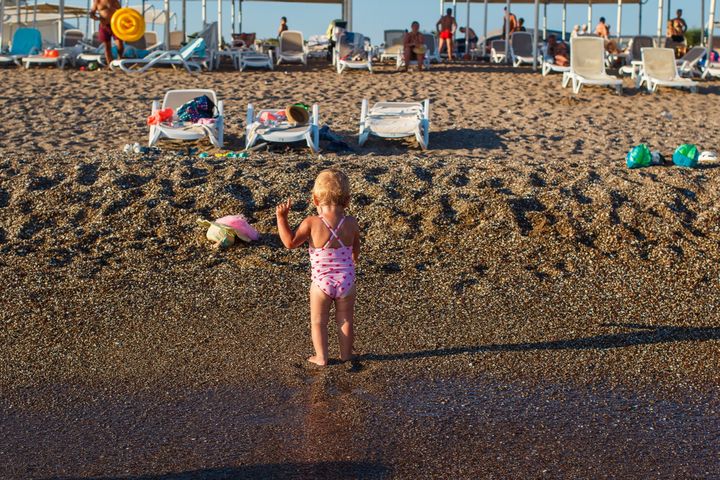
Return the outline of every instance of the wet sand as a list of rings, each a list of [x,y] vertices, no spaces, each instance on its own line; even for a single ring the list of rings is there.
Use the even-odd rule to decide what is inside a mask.
[[[621,160],[631,144],[646,140],[667,155],[684,140],[713,150],[717,119],[695,114],[718,107],[717,87],[704,82],[700,96],[666,90],[653,97],[632,90],[620,99],[608,90],[588,89],[577,97],[559,87],[560,79],[485,67],[453,67],[419,75],[337,75],[324,70],[196,76],[161,71],[142,78],[108,74],[6,71],[0,104],[13,113],[3,125],[0,164],[0,419],[0,478],[212,478],[715,478],[718,468],[720,358],[719,347],[720,170],[711,165],[695,171],[664,166],[629,172]],[[431,151],[421,153],[412,142],[371,140],[366,148],[313,158],[303,149],[253,153],[249,159],[197,158],[176,155],[178,144],[163,144],[160,155],[124,155],[118,147],[145,138],[144,117],[151,101],[172,86],[213,86],[226,100],[230,148],[240,149],[244,104],[318,99],[325,122],[351,142],[363,93],[373,100],[432,97]],[[355,193],[351,209],[364,227],[357,319],[357,361],[316,370],[304,364],[311,351],[308,323],[306,251],[283,251],[274,229],[274,205],[289,195],[297,201],[290,219],[296,223],[311,211],[306,194],[315,174],[329,165],[348,171]],[[262,234],[259,243],[212,251],[194,220],[244,213]],[[123,90],[110,96],[90,92],[91,84]]]

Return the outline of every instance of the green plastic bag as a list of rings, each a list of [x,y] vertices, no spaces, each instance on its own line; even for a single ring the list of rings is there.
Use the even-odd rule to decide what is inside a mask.
[[[678,166],[692,168],[697,167],[698,163],[699,153],[697,146],[692,144],[681,144],[675,151],[672,158],[674,164]]]
[[[626,157],[626,163],[627,167],[632,169],[637,168],[646,167],[652,164],[652,155],[649,148],[646,144],[641,144],[632,148],[628,153]]]

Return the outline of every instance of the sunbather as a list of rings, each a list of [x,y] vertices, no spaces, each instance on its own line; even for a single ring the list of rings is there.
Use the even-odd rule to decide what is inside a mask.
[[[88,12],[91,19],[98,20],[100,24],[98,34],[99,41],[104,44],[105,53],[107,64],[109,66],[113,59],[112,52],[112,39],[115,38],[119,58],[123,58],[124,48],[123,41],[118,38],[112,30],[110,21],[113,15],[117,10],[121,8],[120,0],[93,0],[92,9]]]
[[[567,45],[563,42],[558,42],[555,35],[551,34],[548,38],[546,54],[546,60],[559,66],[569,66],[569,58]]]
[[[595,32],[598,36],[607,40],[609,37],[609,27],[606,23],[606,21],[604,17],[600,17],[599,23],[596,27]]]
[[[283,32],[288,30],[287,19],[284,15],[283,17],[281,17],[280,25],[278,29],[278,38]]]
[[[418,70],[422,70],[426,51],[424,35],[419,30],[420,26],[419,22],[414,21],[411,26],[411,31],[406,33],[403,40],[405,66],[404,69],[406,72],[410,62],[414,59],[418,62]]]

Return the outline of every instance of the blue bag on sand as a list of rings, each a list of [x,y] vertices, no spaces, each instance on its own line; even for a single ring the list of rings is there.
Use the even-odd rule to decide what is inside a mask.
[[[637,168],[646,167],[652,164],[652,155],[647,145],[645,144],[641,144],[632,148],[628,153],[626,157],[626,163],[627,167],[632,169]]]
[[[674,164],[678,166],[692,168],[697,167],[699,156],[699,152],[696,145],[690,144],[682,144],[674,151],[672,159]]]
[[[214,108],[215,106],[211,99],[205,95],[197,97],[187,102],[178,108],[177,112],[177,116],[180,120],[188,122],[196,122],[202,118],[213,118],[214,114]]]

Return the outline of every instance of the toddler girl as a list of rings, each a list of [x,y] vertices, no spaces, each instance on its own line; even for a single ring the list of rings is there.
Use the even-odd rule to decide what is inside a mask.
[[[311,265],[310,309],[311,313],[311,332],[315,355],[307,359],[311,362],[323,366],[328,362],[328,322],[331,304],[335,304],[341,360],[346,361],[351,359],[353,350],[353,321],[356,292],[355,281],[355,264],[358,260],[360,251],[359,227],[356,219],[345,215],[350,199],[350,187],[348,177],[338,170],[330,169],[321,172],[316,179],[312,192],[312,201],[319,215],[307,217],[293,233],[287,220],[292,200],[277,206],[276,212],[279,235],[286,248],[290,249],[298,247],[308,240]]]

